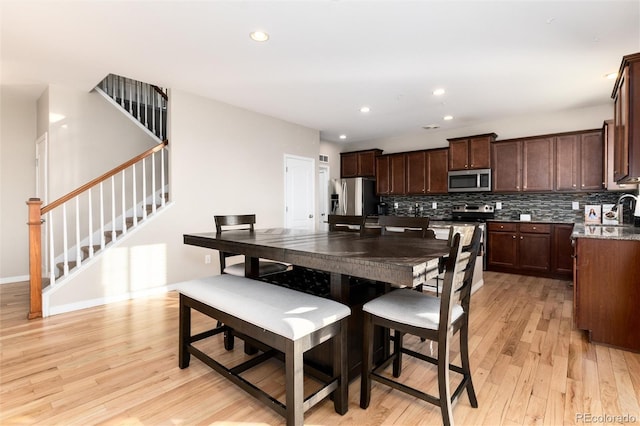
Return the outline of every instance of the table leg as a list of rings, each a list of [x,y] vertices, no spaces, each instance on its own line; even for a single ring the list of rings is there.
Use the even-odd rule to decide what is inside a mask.
[[[256,279],[259,277],[259,258],[245,256],[245,277]],[[245,354],[249,355],[253,355],[257,353],[258,349],[246,342],[244,344],[244,350]]]

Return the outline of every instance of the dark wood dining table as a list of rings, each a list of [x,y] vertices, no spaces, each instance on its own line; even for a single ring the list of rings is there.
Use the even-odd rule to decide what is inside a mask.
[[[370,234],[362,235],[357,232],[339,232],[313,231],[279,228],[250,231],[243,230],[228,231],[218,234],[214,232],[184,234],[184,244],[245,255],[245,276],[258,278],[258,262],[260,258],[290,263],[295,266],[324,271],[330,274],[330,298],[352,307],[352,313],[349,323],[349,364],[352,378],[359,374],[361,343],[362,305],[385,290],[371,291],[358,287],[358,295],[350,277],[355,277],[385,285],[387,289],[391,286],[415,287],[436,276],[440,258],[448,254],[447,241],[415,237]]]

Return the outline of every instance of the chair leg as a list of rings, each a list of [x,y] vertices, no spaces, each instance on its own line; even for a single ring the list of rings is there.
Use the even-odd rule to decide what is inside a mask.
[[[361,408],[365,409],[369,406],[371,397],[371,382],[370,373],[372,369],[373,359],[373,334],[374,328],[371,314],[364,312],[363,325],[363,352],[361,376],[361,383],[360,406]]]
[[[438,344],[438,377],[439,401],[444,425],[447,426],[453,424],[452,404],[451,399],[449,369],[449,340],[447,336],[440,336]],[[446,330],[444,333],[448,333]]]
[[[189,342],[191,334],[191,308],[185,305],[182,300],[183,295],[180,295],[181,298],[179,308],[179,368],[183,369],[188,367],[190,362],[190,354],[188,350]]]
[[[403,338],[405,333],[402,333],[395,329],[394,336],[394,350],[393,373],[393,377],[399,378],[401,373],[402,367],[402,358]]]
[[[475,392],[472,381],[469,359],[468,342],[468,335],[469,333],[468,322],[465,322],[460,331],[460,344],[461,366],[463,370],[464,378],[467,382],[466,387],[467,392],[470,403],[473,408],[477,408],[478,404]]]
[[[334,355],[333,366],[333,371],[334,377],[339,377],[339,382],[338,387],[334,393],[334,408],[337,413],[342,415],[346,413],[348,409],[348,379],[347,344],[347,321],[342,319],[340,327],[340,333],[333,338]]]
[[[225,331],[223,336],[224,340],[224,346],[225,350],[230,351],[234,349],[234,338],[232,330],[229,330]]]

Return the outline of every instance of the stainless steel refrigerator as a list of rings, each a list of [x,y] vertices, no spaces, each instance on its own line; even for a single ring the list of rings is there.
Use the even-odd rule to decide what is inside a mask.
[[[333,187],[331,197],[331,213],[343,215],[376,215],[378,205],[380,200],[376,193],[376,189],[375,180],[363,178],[350,178],[346,179],[335,179],[332,181]]]

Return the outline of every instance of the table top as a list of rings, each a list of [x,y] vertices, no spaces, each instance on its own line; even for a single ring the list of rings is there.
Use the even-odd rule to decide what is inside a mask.
[[[240,254],[250,257],[262,258],[285,262],[295,265],[399,285],[412,286],[424,283],[437,273],[438,260],[449,252],[446,241],[402,236],[361,235],[356,232],[334,232],[298,230],[278,228],[255,230],[252,234],[246,230],[203,233],[184,234],[184,243],[187,244]]]

